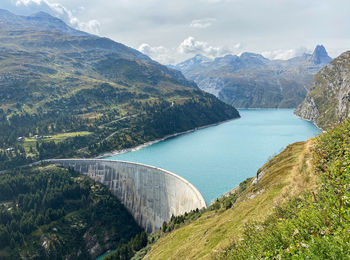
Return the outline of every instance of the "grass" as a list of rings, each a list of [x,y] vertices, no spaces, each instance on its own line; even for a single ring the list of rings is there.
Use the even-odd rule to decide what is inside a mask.
[[[36,142],[39,141],[43,142],[48,141],[53,141],[56,143],[62,142],[63,141],[69,138],[72,138],[78,136],[85,136],[90,135],[93,133],[86,131],[78,131],[80,132],[61,133],[53,135],[49,136],[51,137],[46,136],[42,138],[38,139],[36,139],[32,137],[26,137],[23,143],[23,146],[28,155],[35,155],[29,153],[30,149],[31,146],[33,150],[36,150]]]
[[[25,138],[25,143],[34,143],[39,140],[46,141],[50,140],[51,141],[59,142],[65,140],[65,139],[74,137],[79,136],[84,136],[92,134],[91,132],[85,131],[81,131],[79,132],[63,133],[52,135],[49,137],[44,137],[39,139],[31,138],[33,137]]]
[[[306,142],[301,142],[290,145],[280,154],[274,157],[260,169],[262,176],[258,183],[254,185],[250,182],[247,189],[241,194],[233,208],[226,210],[207,211],[197,220],[164,236],[157,241],[145,259],[209,259],[229,245],[233,239],[239,239],[242,233],[244,225],[248,222],[263,220],[271,213],[274,207],[283,203],[292,195],[297,195],[307,189],[314,187],[317,182],[317,178],[312,175],[312,168],[311,149],[314,141],[310,140]]]

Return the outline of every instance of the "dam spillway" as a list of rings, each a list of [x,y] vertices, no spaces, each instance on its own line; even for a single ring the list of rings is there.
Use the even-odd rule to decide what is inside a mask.
[[[144,228],[149,233],[160,228],[164,221],[169,221],[172,215],[177,216],[189,211],[206,207],[205,201],[199,191],[193,185],[183,178],[173,173],[160,168],[137,163],[112,160],[96,159],[52,159],[47,161],[67,168],[69,167],[73,168],[78,172],[87,176],[107,186],[114,195],[119,199],[132,215],[138,224]]]

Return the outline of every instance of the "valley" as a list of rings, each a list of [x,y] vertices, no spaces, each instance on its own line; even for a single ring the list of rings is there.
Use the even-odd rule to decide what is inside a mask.
[[[350,5],[343,0],[336,4],[287,0],[283,2],[241,1],[138,1],[125,1],[5,0],[0,2],[0,259],[74,260],[235,259],[349,259],[350,253],[350,81],[350,60],[347,11]]]
[[[280,152],[289,144],[299,141],[304,141],[319,134],[320,130],[311,123],[298,118],[293,113],[292,109],[248,109],[239,111],[241,118],[237,120],[233,120],[219,125],[174,137],[168,139],[137,150],[104,158],[107,159],[136,162],[152,165],[169,170],[180,175],[197,187],[205,199],[208,205],[222,195],[238,185],[247,178],[254,176],[257,170],[273,156]]]

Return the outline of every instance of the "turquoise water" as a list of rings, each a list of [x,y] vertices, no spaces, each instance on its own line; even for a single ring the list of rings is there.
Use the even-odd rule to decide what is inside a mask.
[[[281,151],[289,144],[298,141],[302,141],[319,134],[320,130],[311,123],[296,117],[291,109],[259,109],[255,110],[240,110],[241,118],[224,123],[220,125],[207,128],[165,140],[139,150],[110,157],[112,159],[137,162],[160,167],[178,174],[192,183],[202,194],[208,203],[236,186],[246,178],[254,176],[256,172],[267,160]]]
[[[96,258],[94,259],[97,260],[101,260],[108,256],[108,255],[112,255],[110,254],[117,252],[117,250],[111,250],[113,251],[109,251],[103,254]]]

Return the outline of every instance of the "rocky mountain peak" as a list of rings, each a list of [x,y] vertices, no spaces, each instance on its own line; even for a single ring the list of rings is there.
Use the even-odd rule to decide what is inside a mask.
[[[30,17],[42,18],[51,19],[58,19],[49,14],[45,12],[41,11],[36,13],[35,13],[29,16]]]
[[[245,52],[241,54],[240,57],[241,58],[253,58],[257,59],[268,60],[260,54],[248,52]]]
[[[4,9],[0,9],[0,15],[12,15],[10,12]]]
[[[210,59],[200,54],[198,54],[194,56],[193,59],[194,60],[200,62],[205,62],[210,61]]]
[[[0,21],[2,25],[2,29],[6,27],[10,30],[17,28],[23,29],[27,31],[50,31],[54,30],[59,31],[63,33],[66,33],[72,36],[89,36],[90,34],[70,27],[61,20],[47,13],[43,12],[39,12],[29,16],[16,15],[6,10],[0,9]]]
[[[169,66],[169,67],[183,71],[186,71],[192,69],[192,68],[197,66],[201,64],[206,62],[210,62],[211,60],[208,58],[200,54],[198,54],[193,57],[180,63],[175,66]]]
[[[332,59],[333,58],[329,57],[327,52],[324,46],[322,45],[317,45],[312,55],[311,60],[316,64],[329,63]]]

